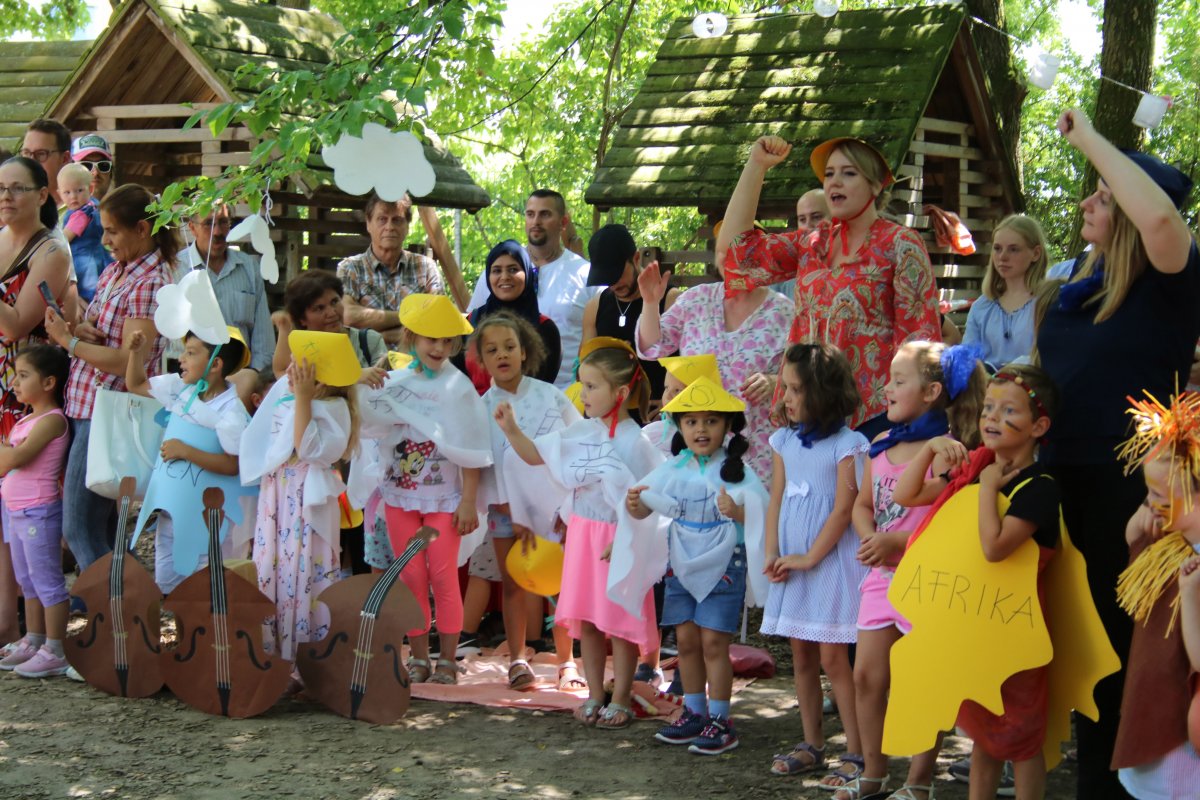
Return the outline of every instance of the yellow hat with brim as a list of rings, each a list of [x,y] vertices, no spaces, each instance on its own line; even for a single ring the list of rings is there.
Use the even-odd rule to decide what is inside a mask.
[[[400,324],[417,335],[435,339],[468,335],[473,332],[473,328],[446,295],[410,294],[402,300],[399,310]]]
[[[719,383],[706,376],[701,376],[691,383],[661,410],[666,413],[683,413],[708,411],[723,412],[744,412],[746,407],[744,402],[728,393]]]
[[[350,386],[356,383],[361,375],[361,366],[347,334],[318,331],[294,330],[288,335],[288,344],[294,361],[306,360],[316,368],[315,378],[319,382],[330,386],[341,387]]]
[[[881,152],[871,144],[855,137],[835,137],[816,146],[810,154],[810,165],[817,179],[823,181],[827,162],[832,153],[845,143],[850,142],[855,142],[868,148],[875,154],[883,168],[885,176],[883,183],[883,189],[896,182],[887,161]]]
[[[700,354],[689,356],[674,356],[659,358],[658,362],[675,378],[686,386],[703,376],[710,378],[713,382],[721,383],[720,375],[716,356],[712,354]]]
[[[249,366],[251,358],[250,348],[239,328],[235,326],[226,326],[231,340],[235,340],[241,343],[243,347],[242,356],[233,372],[237,372]]]
[[[506,567],[512,580],[525,590],[542,596],[551,597],[558,594],[561,587],[564,557],[564,549],[562,545],[542,538],[537,538],[526,548],[514,543],[506,558]]]
[[[410,365],[414,357],[410,354],[393,351],[388,351],[388,357],[389,367],[393,370],[401,369]]]
[[[580,382],[576,381],[570,385],[565,389],[564,393],[581,415],[585,415],[585,409],[581,398],[582,386]]]

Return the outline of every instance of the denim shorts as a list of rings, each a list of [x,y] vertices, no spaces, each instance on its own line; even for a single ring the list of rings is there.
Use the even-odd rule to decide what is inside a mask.
[[[488,532],[493,538],[500,539],[510,539],[515,537],[512,520],[511,516],[500,511],[498,506],[494,505],[489,505],[488,510]]]
[[[668,627],[692,621],[700,627],[725,633],[735,633],[739,630],[745,598],[747,574],[747,566],[744,545],[738,545],[734,551],[725,574],[705,598],[698,603],[672,572],[666,576],[661,626]]]

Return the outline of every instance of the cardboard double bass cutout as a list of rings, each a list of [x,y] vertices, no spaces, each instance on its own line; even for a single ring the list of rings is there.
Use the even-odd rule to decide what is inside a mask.
[[[113,695],[124,697],[148,697],[158,692],[164,684],[160,663],[160,590],[148,572],[128,551],[127,525],[131,503],[136,491],[136,478],[126,477],[120,481],[118,503],[119,510],[116,545],[113,552],[102,557],[87,568],[73,586],[73,593],[85,602],[89,610],[87,624],[80,635],[65,639],[64,649],[67,660],[91,686]]]
[[[256,716],[272,707],[285,691],[291,675],[291,662],[263,652],[263,621],[275,613],[275,604],[254,586],[235,573],[224,568],[219,542],[223,519],[224,492],[216,487],[204,490],[204,520],[209,536],[209,564],[183,581],[165,600],[166,609],[176,614],[179,648],[162,652],[162,670],[166,684],[181,701],[209,714],[238,718]]]
[[[397,580],[403,567],[438,535],[435,529],[423,525],[387,570],[380,575],[361,575],[340,581],[322,592],[318,599],[329,607],[331,619],[328,636],[321,641],[304,645],[297,653],[297,664],[305,683],[305,693],[340,715],[377,724],[391,723],[401,718],[410,704],[410,680],[400,653],[406,631],[424,626],[424,616],[408,588]]]

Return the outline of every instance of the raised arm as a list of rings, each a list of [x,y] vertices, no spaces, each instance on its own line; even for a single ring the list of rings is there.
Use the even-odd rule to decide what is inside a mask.
[[[1175,273],[1182,271],[1186,265],[1192,241],[1187,225],[1168,196],[1142,169],[1095,130],[1087,116],[1080,109],[1069,109],[1059,117],[1057,125],[1059,132],[1088,158],[1109,188],[1115,201],[1138,230],[1151,265],[1160,272]]]
[[[765,136],[759,138],[751,147],[749,156],[729,202],[715,246],[715,253],[724,254],[736,236],[752,228],[756,215],[762,188],[767,171],[786,159],[792,146],[779,136]]]

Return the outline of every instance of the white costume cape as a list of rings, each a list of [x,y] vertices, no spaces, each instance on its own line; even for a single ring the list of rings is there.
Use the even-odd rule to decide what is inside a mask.
[[[512,407],[519,428],[532,440],[550,433],[562,430],[583,419],[566,395],[551,384],[531,377],[523,377],[515,394],[494,385],[482,396],[489,413],[493,467],[483,473],[480,489],[481,505],[509,503],[506,479],[506,453],[511,452],[511,445],[492,415],[499,404],[507,401]],[[543,474],[539,484],[548,484],[552,478],[545,467],[536,467]],[[550,528],[533,528],[539,535],[550,534]]]
[[[649,536],[643,522],[633,519],[621,504],[608,581],[608,597],[631,613],[638,613],[643,596],[665,574],[670,560],[677,576],[698,601],[707,595],[725,572],[736,538],[737,524],[717,511],[716,501],[722,487],[744,509],[744,540],[747,562],[747,605],[762,606],[770,584],[763,572],[765,552],[764,535],[768,493],[747,464],[743,481],[732,485],[720,479],[720,468],[726,458],[723,449],[702,467],[689,451],[674,457],[638,482],[648,487],[642,494],[642,501],[657,514],[669,519],[669,526],[657,526]],[[686,558],[689,569],[681,569]]]
[[[594,419],[583,419],[562,430],[533,440],[545,464],[544,469],[526,464],[512,450],[505,456],[506,481],[513,521],[536,531],[551,530],[556,515],[569,515],[564,504],[570,504],[572,514],[604,522],[615,522],[618,508],[623,506],[626,494],[640,476],[648,473],[662,461],[661,453],[643,436],[639,427],[630,419],[618,424],[615,437],[609,438],[609,423]]]
[[[270,390],[244,432],[239,449],[239,469],[242,485],[253,485],[265,475],[289,461],[294,451],[299,460],[310,464],[303,487],[304,505],[302,512],[304,517],[319,535],[338,552],[340,547],[340,511],[337,499],[346,487],[333,465],[342,458],[348,445],[351,428],[349,408],[344,399],[313,400],[312,417],[303,435],[299,449],[294,447],[294,399],[286,374]]]
[[[389,372],[381,389],[374,389],[361,385],[354,387],[362,430],[362,451],[351,463],[348,498],[352,506],[364,508],[366,524],[374,528],[376,496],[396,463],[395,450],[418,436],[422,442],[433,442],[438,455],[459,468],[485,468],[493,463],[487,409],[469,379],[451,365],[445,364],[433,378],[407,367]],[[455,510],[461,499],[461,473],[450,476],[457,484],[436,498],[422,499],[419,488],[395,490],[412,492],[403,499],[405,509],[429,513]],[[464,564],[486,534],[486,504],[482,503],[483,492],[478,492],[476,505],[480,510],[481,525],[473,532],[461,538],[458,564]]]

